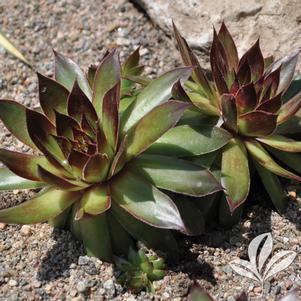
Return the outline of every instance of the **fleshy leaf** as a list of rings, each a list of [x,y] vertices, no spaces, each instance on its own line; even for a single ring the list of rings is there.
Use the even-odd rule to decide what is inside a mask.
[[[199,64],[197,57],[195,55],[188,45],[186,41],[181,35],[173,22],[173,28],[174,32],[177,42],[182,58],[183,61],[186,66],[195,66],[195,67],[192,73],[192,77],[196,83],[198,83],[202,88],[208,97],[210,98],[214,95],[213,94],[211,87],[207,78],[204,72]]]
[[[272,98],[267,100],[263,102],[258,106],[256,110],[272,113],[278,113],[278,112],[281,107],[282,104],[281,95],[282,97],[281,93]]]
[[[170,71],[162,75],[153,81],[140,92],[136,99],[126,110],[123,114],[122,121],[122,128],[123,132],[128,131],[132,127],[144,116],[151,111],[157,106],[166,102],[170,99],[173,85],[180,79],[185,81],[189,76],[191,72],[191,68],[185,67],[187,68],[178,68]]]
[[[48,184],[41,182],[39,182],[28,180],[22,177],[20,177],[15,174],[7,168],[0,167],[0,191],[3,190],[25,189],[31,189],[40,188],[45,186]]]
[[[292,98],[284,104],[282,106],[280,110],[279,115],[277,119],[277,124],[281,124],[288,120],[292,117],[300,110],[301,106],[301,92],[299,92]]]
[[[77,182],[72,180],[68,180],[53,173],[47,170],[40,166],[38,166],[38,173],[40,177],[44,182],[49,183],[49,185],[52,185],[61,189],[73,191],[75,191],[83,189],[89,185],[86,184]]]
[[[103,99],[106,93],[116,85],[120,81],[121,71],[118,52],[114,48],[100,63],[96,72],[93,87],[93,104],[97,113],[97,114],[100,119],[102,118],[103,104]]]
[[[243,65],[245,61],[247,61],[250,68],[251,74],[251,80],[254,82],[258,80],[262,75],[264,70],[264,61],[262,53],[260,47],[259,42],[259,38],[254,45],[250,48],[240,60],[238,69]]]
[[[24,178],[35,181],[42,181],[38,173],[38,164],[47,165],[48,161],[44,156],[36,156],[12,151],[4,149],[0,149],[0,161],[4,164],[17,175]]]
[[[198,93],[192,92],[187,92],[188,95],[190,100],[200,111],[200,112],[205,114],[209,116],[220,116],[220,112],[218,108],[214,105],[212,104],[210,100],[205,97],[204,97]]]
[[[143,222],[155,227],[172,229],[186,232],[186,230],[177,208],[170,198],[146,181],[128,171],[124,171],[112,179],[110,185],[110,189],[113,200],[133,216]]]
[[[229,89],[228,84],[231,85],[231,84],[228,80],[229,78],[230,72],[226,55],[225,51],[222,45],[217,36],[215,29],[214,30],[214,35],[211,49],[210,54],[210,61],[212,72],[212,76],[214,80],[217,89],[220,95],[221,95],[225,93],[229,93]]]
[[[107,155],[105,154],[96,154],[92,156],[91,156],[89,160],[87,162],[84,168],[83,172],[83,176],[85,180],[85,181],[93,183],[98,182],[102,182],[100,181],[104,180],[107,175],[109,168],[109,160]]]
[[[259,164],[254,160],[254,164],[263,184],[275,207],[279,213],[284,213],[287,207],[288,203],[288,198],[286,192],[282,186],[282,185],[278,177]]]
[[[84,94],[79,85],[77,81],[75,81],[75,82],[70,93],[68,98],[68,102],[67,106],[68,114],[79,122],[83,121],[82,120],[82,116],[85,115],[86,118],[90,125],[94,130],[96,127],[96,123],[98,119],[96,112],[92,104],[85,94]]]
[[[280,80],[277,92],[279,93],[287,90],[291,82],[295,72],[296,64],[297,64],[299,51],[294,53],[293,53],[282,58],[272,63],[266,71],[266,73],[270,73],[281,67],[280,72]]]
[[[290,152],[301,152],[301,142],[296,140],[279,135],[272,135],[268,137],[257,138],[257,140],[272,147],[283,151]]]
[[[287,178],[301,182],[301,177],[298,176],[286,170],[276,163],[268,153],[260,144],[260,143],[254,140],[247,140],[246,139],[245,144],[248,150],[252,156],[259,164],[273,173],[282,177]]]
[[[221,182],[225,190],[227,196],[227,200],[231,211],[232,212],[245,201],[248,195],[250,186],[250,174],[249,170],[247,153],[245,147],[242,142],[238,139],[233,138],[228,144],[224,147],[222,157],[222,175]]]
[[[43,115],[37,112],[27,109],[26,112],[27,122],[27,126],[29,134],[32,140],[49,161],[57,167],[62,167],[65,169],[70,171],[70,167],[57,141],[54,137],[56,130],[53,124]]]
[[[110,196],[108,192],[107,186],[103,185],[95,185],[86,191],[83,195],[80,201],[79,208],[78,210],[82,210],[84,214],[85,213],[92,215],[97,215],[102,213],[109,209],[111,205],[111,200]]]
[[[224,122],[225,128],[229,129],[230,131],[237,132],[237,123],[238,115],[235,97],[233,95],[227,94],[223,94],[221,98],[221,103],[222,115]]]
[[[141,241],[147,246],[167,253],[175,262],[178,258],[178,248],[177,243],[175,239],[169,230],[161,229],[149,226],[149,225],[142,222],[128,213],[123,209],[119,205],[113,201],[112,204],[112,209],[113,213],[116,218],[129,233],[137,240]]]
[[[53,122],[55,121],[55,111],[63,114],[67,114],[67,101],[69,93],[67,89],[63,86],[57,82],[37,72],[39,84],[39,98],[40,104],[45,115]]]
[[[138,155],[145,150],[168,130],[174,126],[178,121],[182,115],[185,109],[186,109],[191,105],[183,102],[174,101],[170,101],[160,105],[156,107],[142,118],[138,122],[128,133],[127,145],[126,154],[128,160]]]
[[[109,177],[111,177],[119,172],[126,162],[126,149],[127,139],[127,135],[123,137],[123,138],[115,155],[110,168]]]
[[[256,107],[257,103],[257,97],[255,89],[253,83],[242,86],[239,90],[238,90],[236,95],[235,96],[237,108],[239,114],[243,114],[253,110]]]
[[[106,137],[106,139],[114,151],[116,149],[118,141],[119,123],[119,114],[118,109],[119,111],[120,91],[120,82],[119,82],[105,94],[103,100],[102,125],[103,131]]]
[[[32,199],[24,202],[14,207],[9,208],[0,210],[0,220],[1,222],[17,224],[30,224],[42,222],[46,221],[56,216],[62,212],[67,208],[73,204],[78,198],[79,194],[75,192],[60,190],[53,188],[49,188]]]
[[[79,221],[82,238],[87,254],[90,256],[96,257],[103,261],[112,262],[113,258],[112,257],[112,251],[111,246],[110,235],[106,218],[106,214],[105,213],[94,216],[86,216]]]
[[[145,178],[157,187],[179,193],[195,196],[204,196],[221,190],[221,187],[213,175],[209,171],[191,163],[190,162],[179,159],[156,155],[141,155],[129,163],[126,168],[135,173]]]
[[[54,50],[55,62],[55,77],[56,81],[70,91],[71,91],[75,81],[77,80],[79,85],[81,89],[86,95],[90,99],[92,99],[92,95],[90,86],[88,81],[85,75],[78,65],[74,61],[55,51]]]
[[[22,142],[34,149],[38,149],[34,143],[31,139],[28,133],[26,122],[26,107],[14,101],[1,99],[0,102],[0,118],[8,130],[18,139]]]
[[[175,100],[186,101],[190,101],[190,100],[184,89],[181,84],[180,80],[179,80],[173,85],[172,90],[172,96]]]
[[[167,132],[152,145],[146,152],[152,154],[156,154],[175,157],[181,157],[197,155],[202,155],[210,153],[219,149],[228,143],[232,136],[229,132],[219,127],[197,126],[181,125],[183,126],[178,126],[171,129]]]
[[[60,136],[70,139],[68,140],[74,140],[73,129],[75,129],[79,130],[80,128],[80,126],[77,121],[73,118],[67,115],[59,113],[60,112],[55,112],[56,133],[59,137]]]
[[[271,134],[276,130],[277,115],[272,113],[269,113],[261,111],[253,111],[240,116],[239,115],[238,121],[238,125],[239,133],[240,133],[246,136],[266,136]]]
[[[224,22],[223,22],[221,26],[220,30],[218,34],[218,37],[225,50],[229,66],[230,69],[236,70],[238,66],[238,61],[239,63],[237,49],[234,42],[232,37],[227,28]]]

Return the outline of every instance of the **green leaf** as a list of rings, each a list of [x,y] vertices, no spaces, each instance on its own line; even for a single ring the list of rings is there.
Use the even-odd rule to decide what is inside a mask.
[[[179,254],[177,243],[171,232],[172,231],[152,227],[140,221],[134,217],[129,214],[113,201],[112,204],[112,211],[114,216],[129,233],[137,240],[142,242],[148,247],[163,251],[168,253],[170,259],[177,262]]]
[[[1,210],[0,211],[0,221],[5,223],[20,224],[30,224],[42,222],[47,220],[56,216],[62,212],[67,208],[73,204],[78,198],[79,194],[75,192],[66,191],[53,188],[49,188],[32,199],[13,207]]]
[[[301,174],[301,154],[297,153],[291,153],[284,151],[278,150],[274,148],[270,147],[268,147],[268,151],[279,160],[287,166]]]
[[[193,92],[187,92],[187,94],[192,103],[198,108],[201,112],[210,116],[219,116],[220,114],[219,110],[216,106],[212,105],[211,101],[207,98],[197,93]]]
[[[189,157],[185,157],[185,160],[189,160],[191,162],[204,168],[208,168],[209,169],[212,165],[218,154],[217,150],[216,152],[213,152],[203,155]]]
[[[213,193],[222,189],[220,185],[210,171],[204,169],[187,161],[179,159],[156,155],[141,155],[130,162],[127,166],[129,170],[145,178],[157,187],[179,193],[194,196],[204,196]]]
[[[69,93],[67,89],[63,86],[57,82],[39,73],[37,73],[39,84],[39,98],[40,104],[45,115],[53,122],[55,121],[55,111],[63,114],[67,114],[67,101]]]
[[[124,209],[136,218],[152,226],[160,228],[173,229],[185,232],[186,230],[177,208],[170,198],[148,182],[126,170],[114,177],[110,183],[110,188],[112,199]]]
[[[18,139],[22,142],[34,149],[38,149],[34,143],[31,139],[28,133],[26,119],[26,107],[14,101],[1,99],[0,102],[0,118],[9,131]]]
[[[268,153],[261,145],[260,143],[254,140],[249,140],[244,142],[248,150],[254,159],[255,160],[262,166],[273,173],[282,177],[283,177],[298,181],[301,181],[301,177],[298,176],[286,170],[276,163]]]
[[[104,58],[99,65],[96,72],[93,85],[93,101],[92,101],[98,116],[101,120],[103,110],[102,105],[103,107],[103,101],[105,94],[117,84],[120,80],[121,72],[120,68],[119,56],[117,50],[113,49],[108,55],[104,57]]]
[[[128,253],[130,248],[134,248],[134,242],[131,236],[114,216],[110,210],[106,215],[107,217],[107,221],[109,226],[109,230],[110,234],[113,253],[119,256],[121,256],[119,255],[127,256]]]
[[[238,125],[239,133],[246,136],[266,136],[271,134],[276,130],[277,115],[275,114],[265,112],[261,111],[253,111],[239,116],[238,121]]]
[[[1,30],[0,32],[0,45],[6,49],[6,50],[14,56],[22,61],[26,64],[30,66],[32,65],[29,62],[20,51],[6,36]]]
[[[75,81],[77,80],[79,85],[81,89],[91,101],[92,95],[90,86],[88,81],[85,75],[78,65],[75,62],[59,53],[54,50],[55,62],[55,78],[57,82],[58,82],[68,90],[71,91]]]
[[[229,204],[227,200],[226,196],[223,195],[220,199],[219,201],[218,214],[218,220],[220,225],[226,228],[229,228],[237,224],[241,219],[243,208],[245,204],[242,204],[233,211],[229,208]]]
[[[170,101],[160,105],[156,107],[142,118],[138,122],[128,133],[127,137],[127,141],[126,156],[128,160],[138,155],[144,151],[153,143],[159,138],[169,129],[173,127],[178,121],[189,104],[182,102],[174,101]]]
[[[275,207],[279,213],[284,213],[287,207],[288,201],[288,199],[286,193],[281,184],[278,177],[259,164],[254,160],[254,163],[257,171],[265,188],[265,189],[269,195]]]
[[[109,170],[109,165],[110,163],[107,155],[105,154],[96,154],[92,156],[91,156],[89,160],[87,162],[83,170],[83,176],[86,182],[95,183],[100,182],[105,179]]]
[[[123,132],[126,132],[137,123],[140,119],[159,105],[164,103],[170,99],[173,85],[180,79],[186,80],[191,72],[191,68],[178,68],[168,72],[162,75],[158,78],[154,80],[141,91],[138,95],[136,99],[126,110],[123,114],[122,119],[122,124],[121,128]]]
[[[47,159],[43,156],[36,156],[12,151],[4,149],[0,149],[0,161],[4,164],[17,175],[24,178],[35,181],[42,181],[38,173],[38,164],[47,165]]]
[[[104,212],[110,208],[111,204],[111,199],[108,191],[107,186],[99,184],[91,187],[84,193],[80,201],[79,210],[83,209],[82,210],[84,214],[85,213],[92,215],[95,215],[100,214]]]
[[[292,81],[289,87],[282,97],[283,103],[285,103],[293,97],[298,93],[301,91],[301,76],[299,75],[297,75]]]
[[[88,184],[82,182],[78,182],[73,180],[65,179],[64,178],[50,172],[39,165],[38,166],[38,173],[40,177],[43,181],[61,189],[67,190],[70,191],[74,191],[81,190],[89,186],[88,185]]]
[[[283,151],[290,152],[301,152],[301,142],[296,140],[279,135],[273,135],[263,138],[259,138],[255,139],[257,140],[272,147]]]
[[[297,51],[278,60],[272,63],[266,71],[266,73],[270,73],[281,67],[280,72],[280,79],[277,92],[278,93],[285,91],[286,91],[290,84],[294,75],[296,66],[297,64],[299,51]]]
[[[178,126],[171,129],[160,138],[149,148],[148,147],[147,153],[154,154],[159,154],[168,156],[179,157],[207,154],[214,151],[218,150],[229,142],[232,136],[229,132],[223,129],[217,127],[199,126],[194,126],[184,125],[182,126]]]
[[[106,215],[105,213],[94,216],[86,216],[79,221],[81,232],[82,238],[86,251],[89,256],[97,257],[98,259],[103,260],[107,262],[113,262],[112,250],[111,246],[110,235],[107,222]]]
[[[3,190],[25,189],[33,189],[43,187],[48,184],[42,183],[44,182],[39,182],[28,180],[18,176],[11,171],[7,168],[0,168],[0,191]]]
[[[197,206],[195,205],[194,200],[190,199],[189,198],[182,195],[180,196],[175,196],[175,204],[176,204],[178,208],[185,225],[186,228],[190,236],[191,235],[197,235],[204,234],[205,230],[205,221],[203,215]]]
[[[294,96],[290,99],[290,100],[283,104],[280,110],[277,120],[277,124],[281,124],[285,122],[286,121],[288,121],[300,110],[301,106],[301,92],[299,92]]]
[[[250,175],[249,170],[247,153],[244,145],[238,138],[234,138],[224,147],[222,155],[222,175],[221,182],[226,191],[227,200],[231,211],[232,212],[244,202],[248,196],[250,184]]]

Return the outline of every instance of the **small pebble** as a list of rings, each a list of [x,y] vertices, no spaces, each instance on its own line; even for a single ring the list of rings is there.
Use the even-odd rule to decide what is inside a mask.
[[[31,227],[28,225],[23,225],[20,230],[20,231],[23,235],[28,236],[31,234]]]
[[[16,280],[12,279],[10,280],[9,280],[8,284],[10,285],[8,286],[14,287],[18,285],[18,282]]]

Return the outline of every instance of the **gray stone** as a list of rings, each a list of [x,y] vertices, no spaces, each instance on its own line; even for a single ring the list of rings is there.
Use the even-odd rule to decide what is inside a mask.
[[[217,29],[224,20],[232,33],[236,42],[240,54],[248,49],[256,40],[260,35],[261,46],[265,57],[272,54],[277,57],[281,57],[285,55],[301,48],[301,1],[271,0],[253,0],[245,1],[239,0],[235,1],[231,0],[188,0],[184,1],[180,0],[133,0],[144,9],[151,19],[169,35],[172,33],[171,24],[173,19],[182,34],[193,48],[199,50],[208,55],[212,39],[212,25],[214,25]],[[207,56],[202,55],[201,59],[201,63],[204,67],[208,67],[208,61]],[[301,62],[299,62],[298,70],[300,68]]]
[[[113,298],[116,292],[115,286],[113,281],[114,280],[110,279],[105,282],[104,281],[103,288],[104,288],[106,292],[106,296],[109,298]]]

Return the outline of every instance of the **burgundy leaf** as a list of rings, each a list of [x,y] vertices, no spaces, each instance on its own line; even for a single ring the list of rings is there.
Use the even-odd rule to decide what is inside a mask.
[[[120,82],[119,82],[104,95],[103,102],[102,124],[102,128],[106,137],[106,139],[113,149],[114,150],[116,149],[118,140],[119,124],[119,114],[120,88]]]
[[[259,38],[254,45],[244,54],[239,63],[239,65],[238,69],[239,69],[247,62],[249,66],[250,70],[251,80],[254,82],[258,80],[263,74],[264,70],[264,60],[260,47],[259,42]]]
[[[257,103],[257,97],[253,82],[251,83],[241,87],[238,91],[235,97],[236,98],[236,102],[237,110],[239,114],[243,114],[247,112],[251,111],[256,107]]]
[[[95,130],[96,126],[96,122],[98,119],[96,112],[91,102],[90,101],[80,88],[77,82],[77,80],[74,84],[69,96],[68,101],[68,114],[79,122],[81,122],[82,116],[85,115],[87,119],[94,127]]]
[[[55,111],[65,114],[67,113],[67,101],[69,92],[66,88],[57,82],[39,73],[37,73],[39,84],[39,98],[40,104],[45,115],[53,122],[55,121]]]
[[[223,94],[221,98],[222,115],[223,117],[225,128],[226,128],[231,131],[237,132],[237,112],[236,101],[234,96],[229,94]]]
[[[179,80],[173,85],[172,90],[172,97],[176,100],[187,101],[189,102],[190,100],[184,89],[181,84],[181,81]]]
[[[67,115],[62,114],[56,111],[55,112],[55,118],[56,128],[56,132],[58,136],[62,136],[72,140],[74,139],[73,133],[73,129],[78,129],[81,127],[80,126],[77,121],[73,118]]]
[[[93,104],[97,114],[101,120],[103,110],[102,108],[104,95],[117,84],[120,80],[121,73],[121,69],[119,59],[119,55],[116,49],[114,49],[106,55],[100,63],[97,69],[95,76],[93,87]]]
[[[240,116],[239,115],[238,122],[238,129],[240,134],[247,136],[266,136],[271,134],[275,131],[276,127],[277,115],[275,114],[265,112],[261,111],[253,111]]]
[[[278,113],[278,112],[281,107],[282,103],[281,99],[282,95],[282,92],[274,97],[265,101],[259,105],[256,109],[257,110],[272,113]]]
[[[238,56],[237,49],[234,42],[232,37],[226,26],[224,22],[223,22],[221,26],[220,30],[218,34],[218,37],[225,50],[229,66],[229,68],[235,70],[236,72],[238,65],[239,61]]]
[[[206,93],[209,98],[213,98],[213,93],[208,80],[198,61],[198,60],[188,45],[186,41],[181,35],[173,22],[173,27],[175,36],[182,58],[183,61],[186,66],[195,66],[194,71],[193,69],[192,77],[196,83],[197,83],[202,86]]]

